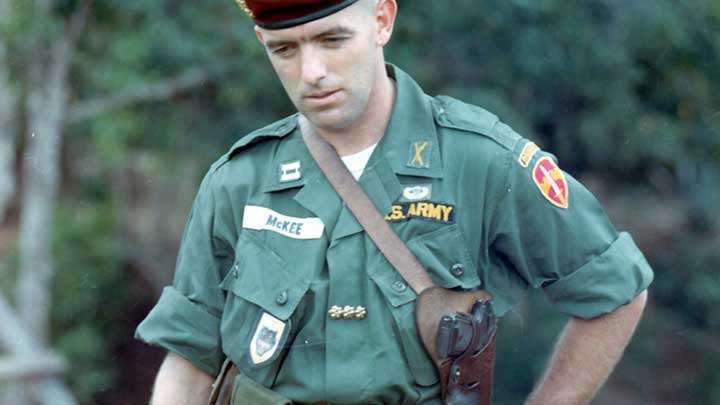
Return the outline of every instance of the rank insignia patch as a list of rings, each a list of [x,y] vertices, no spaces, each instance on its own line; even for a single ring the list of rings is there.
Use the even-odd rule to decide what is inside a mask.
[[[279,169],[280,175],[279,181],[282,183],[294,181],[298,180],[302,177],[301,166],[300,160],[292,162],[281,164]]]
[[[430,164],[430,153],[432,149],[430,141],[416,141],[411,144],[407,166],[417,168],[428,168]]]
[[[453,205],[429,202],[410,202],[406,203],[399,203],[393,204],[391,211],[385,218],[388,222],[399,222],[415,218],[444,223],[449,224],[455,222],[455,208]]]
[[[273,358],[285,336],[286,323],[274,317],[267,313],[263,313],[259,321],[249,346],[250,356],[253,364],[257,365],[268,361]]]
[[[547,157],[542,157],[535,165],[533,171],[533,180],[540,190],[543,196],[554,205],[564,209],[569,207],[569,193],[568,184],[563,173],[551,158]]]
[[[518,159],[519,164],[523,167],[527,168],[529,165],[534,155],[540,150],[538,146],[533,142],[528,142],[523,148]]]

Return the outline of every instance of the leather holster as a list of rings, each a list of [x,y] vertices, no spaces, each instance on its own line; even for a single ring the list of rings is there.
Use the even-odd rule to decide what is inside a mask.
[[[491,402],[497,322],[490,305],[491,296],[486,291],[475,291],[459,292],[436,287],[432,287],[422,292],[417,300],[416,317],[417,328],[426,350],[435,363],[438,370],[442,387],[443,399],[446,404],[472,404],[489,405]],[[447,350],[439,350],[438,333],[441,322],[446,318],[460,317],[468,322],[463,335],[464,350],[448,355]]]

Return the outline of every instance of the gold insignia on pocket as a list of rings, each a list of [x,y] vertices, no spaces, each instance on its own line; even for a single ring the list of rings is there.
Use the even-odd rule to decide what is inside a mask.
[[[528,167],[533,157],[540,149],[534,142],[527,142],[523,148],[518,159],[519,164],[523,167]]]
[[[357,320],[364,319],[367,314],[367,310],[362,306],[348,306],[340,307],[342,306],[333,305],[328,312],[331,319],[338,320],[344,319],[345,320]]]

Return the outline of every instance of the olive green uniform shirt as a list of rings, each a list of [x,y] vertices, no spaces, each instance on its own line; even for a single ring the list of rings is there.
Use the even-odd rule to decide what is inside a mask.
[[[438,376],[417,335],[414,322],[415,294],[381,254],[323,176],[305,146],[294,115],[245,136],[212,166],[200,186],[182,241],[173,285],[165,288],[158,303],[138,328],[137,337],[178,354],[215,376],[226,355],[250,378],[299,403],[440,403]],[[391,121],[359,181],[367,194],[439,285],[449,288],[483,288],[493,294],[496,313],[503,315],[528,287],[541,288],[559,311],[588,319],[612,311],[646,289],[654,275],[629,234],[617,232],[594,197],[576,180],[556,168],[553,157],[535,148],[491,113],[451,98],[427,96],[407,74],[390,65],[387,71],[397,84],[397,95]],[[350,318],[335,319],[328,314],[332,306],[350,307]],[[363,308],[365,317],[353,315]]]

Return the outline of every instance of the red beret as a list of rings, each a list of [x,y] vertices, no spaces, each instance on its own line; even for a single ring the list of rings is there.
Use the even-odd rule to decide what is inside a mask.
[[[236,0],[240,6],[254,21],[259,26],[266,29],[281,29],[295,26],[319,19],[339,11],[349,6],[359,0]]]

